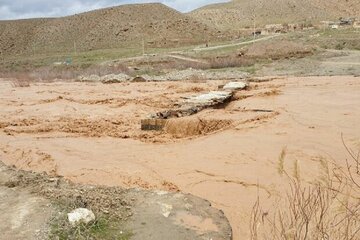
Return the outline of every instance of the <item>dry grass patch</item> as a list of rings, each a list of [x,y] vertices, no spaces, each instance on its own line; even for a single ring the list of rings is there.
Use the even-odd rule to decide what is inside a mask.
[[[317,239],[321,240],[330,239],[353,240],[360,239],[360,172],[359,170],[360,160],[359,156],[360,150],[357,154],[344,144],[351,158],[346,160],[346,167],[341,167],[334,163],[330,163],[322,158],[319,161],[322,176],[316,183],[306,183],[301,180],[299,167],[297,161],[294,162],[293,176],[290,176],[283,167],[283,160],[286,152],[282,151],[279,160],[279,173],[285,174],[289,184],[289,189],[277,202],[276,206],[269,210],[263,210],[259,197],[254,206],[252,211],[250,227],[251,239],[255,240],[260,239],[292,239],[296,240],[301,239]]]
[[[313,50],[311,46],[306,46],[300,43],[298,43],[291,41],[283,40],[281,41],[269,41],[256,43],[250,46],[246,51],[245,56],[250,57],[268,59],[277,60],[291,58],[300,58],[312,55],[313,54]]]

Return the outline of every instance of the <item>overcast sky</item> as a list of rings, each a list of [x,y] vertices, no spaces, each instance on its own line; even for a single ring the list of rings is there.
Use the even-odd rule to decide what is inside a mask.
[[[52,17],[65,16],[73,14],[100,8],[119,5],[123,4],[136,3],[157,2],[161,2],[171,7],[183,12],[187,12],[203,5],[220,2],[228,2],[225,0],[0,0],[0,20],[17,19],[40,17]]]

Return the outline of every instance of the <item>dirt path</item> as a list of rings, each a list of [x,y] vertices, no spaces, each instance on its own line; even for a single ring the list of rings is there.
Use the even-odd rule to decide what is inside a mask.
[[[251,40],[243,42],[229,44],[213,46],[209,47],[199,47],[192,49],[195,51],[204,51],[213,50],[230,47],[245,45],[257,42],[264,41],[280,36],[281,36],[280,34],[278,35],[274,35],[266,37],[259,38],[254,40]]]
[[[47,239],[47,223],[49,222],[53,209],[49,206],[50,202],[43,198],[30,193],[28,190],[21,189],[17,189],[12,186],[6,184],[14,177],[5,172],[5,168],[0,162],[0,223],[1,239],[36,240]]]
[[[169,108],[184,96],[217,88],[221,82],[203,82],[192,85],[184,82],[144,83],[123,84],[107,86],[99,84],[59,83],[33,85],[29,88],[14,88],[2,83],[0,90],[0,157],[7,163],[24,169],[43,170],[62,175],[76,182],[114,186],[118,185],[128,187],[138,186],[149,189],[178,190],[208,199],[214,206],[223,210],[231,222],[236,240],[247,238],[249,233],[249,221],[252,207],[258,195],[264,204],[270,208],[283,193],[287,185],[279,171],[279,157],[282,151],[287,152],[283,168],[291,174],[298,174],[307,182],[317,181],[321,174],[321,164],[324,160],[342,163],[347,156],[341,141],[341,133],[350,147],[360,148],[360,130],[358,122],[360,118],[360,78],[348,76],[329,77],[286,78],[264,83],[252,83],[250,90],[238,94],[235,100],[223,109],[208,109],[195,116],[179,120],[170,133],[140,132],[138,120],[155,111]]]
[[[171,55],[164,55],[166,56],[180,60],[192,62],[201,63],[206,63],[206,61],[196,59],[188,57],[181,56],[177,55],[173,55],[173,54]]]
[[[173,54],[176,53],[180,54],[185,53],[190,50],[184,50],[186,51],[167,52],[169,53],[154,54],[124,58],[116,59],[108,61],[103,62],[100,64],[105,65],[111,64],[115,62],[122,62],[139,61],[145,59],[151,58],[152,59],[156,59],[167,58],[167,57],[185,61],[187,61],[199,63],[206,63],[205,61],[183,56],[175,55]],[[200,51],[204,51],[220,49],[229,47],[245,45],[257,42],[264,41],[277,37],[282,35],[273,35],[271,36],[263,37],[253,40],[229,44],[219,45],[208,47],[197,47],[191,50],[199,52]]]

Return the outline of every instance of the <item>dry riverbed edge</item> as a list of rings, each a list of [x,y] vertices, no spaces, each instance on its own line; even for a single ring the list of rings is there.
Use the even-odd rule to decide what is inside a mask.
[[[125,189],[118,187],[105,187],[74,184],[62,177],[51,177],[44,173],[28,172],[5,166],[0,160],[0,209],[2,213],[0,219],[3,223],[0,229],[4,238],[17,240],[28,239],[32,240],[47,239],[132,239],[136,240],[147,239],[175,239],[179,240],[186,239],[219,239],[232,239],[232,231],[230,225],[223,212],[211,207],[210,202],[188,194],[176,193],[161,191],[149,191],[138,189]],[[67,218],[67,213],[78,208],[89,208],[96,214],[96,220],[86,224],[71,225]]]

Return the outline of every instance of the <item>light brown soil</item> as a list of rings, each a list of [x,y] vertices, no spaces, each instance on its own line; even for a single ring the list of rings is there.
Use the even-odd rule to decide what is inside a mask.
[[[278,160],[282,150],[286,148],[284,167],[289,173],[293,173],[295,160],[299,163],[301,178],[308,182],[316,181],[320,174],[319,165],[323,159],[341,164],[345,159],[346,153],[341,141],[341,133],[351,147],[360,148],[360,130],[358,122],[360,118],[360,78],[344,76],[340,77],[315,77],[278,79],[262,83],[252,83],[250,90],[236,94],[235,100],[222,109],[208,109],[190,117],[175,120],[166,132],[141,132],[140,120],[149,114],[170,108],[183,97],[195,94],[194,87],[199,87],[205,91],[216,89],[223,81],[215,81],[200,83],[173,82],[151,83],[138,83],[109,85],[82,83],[66,83],[36,84],[26,88],[13,88],[8,82],[0,82],[0,157],[6,163],[24,169],[31,169],[64,176],[74,182],[106,185],[168,190],[179,190],[208,199],[213,205],[223,210],[232,224],[235,239],[247,238],[249,231],[249,214],[258,195],[265,206],[271,207],[274,199],[284,193],[284,179],[279,173]],[[179,216],[186,225],[187,217]]]
[[[86,51],[98,49],[109,49],[123,47],[133,47],[140,51],[143,39],[147,47],[172,47],[202,43],[207,39],[217,39],[219,34],[217,29],[197,21],[186,15],[159,3],[149,3],[147,4],[133,4],[96,10],[65,17],[58,18],[36,19],[4,21],[0,21],[0,51],[3,57],[10,57],[15,54],[20,55],[24,55],[58,53],[70,53],[78,51]]]
[[[47,222],[50,220],[53,210],[50,206],[50,202],[42,197],[36,196],[24,189],[15,189],[15,183],[10,180],[14,177],[9,173],[7,172],[7,168],[0,162],[0,223],[1,221],[0,230],[2,239],[14,239],[21,240],[46,239],[47,227]]]
[[[224,29],[232,31],[246,27],[247,28],[252,28],[254,12],[256,13],[256,22],[257,26],[266,24],[285,23],[303,23],[305,19],[313,23],[319,22],[322,20],[335,20],[343,16],[358,16],[360,12],[359,4],[359,0],[273,0],[269,1],[239,0],[233,0],[217,4],[211,4],[195,10],[189,13],[189,15],[200,21],[204,22],[211,26],[215,26],[221,29]]]
[[[267,64],[260,68],[260,70],[256,72],[256,75],[263,76],[263,75],[282,76],[338,76],[342,75],[347,76],[349,75],[360,76],[360,69],[358,66],[360,62],[360,51],[340,50],[328,50],[310,57],[305,58],[291,59],[286,59],[274,62]]]

